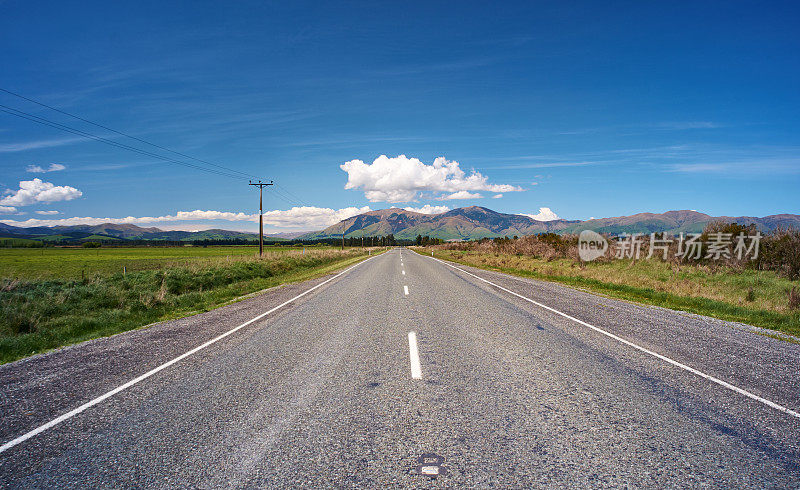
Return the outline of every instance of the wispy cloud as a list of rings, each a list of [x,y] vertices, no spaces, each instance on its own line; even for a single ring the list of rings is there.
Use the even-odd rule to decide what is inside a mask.
[[[0,143],[0,153],[7,153],[20,152],[44,148],[57,147],[72,144],[87,140],[84,138],[61,138],[57,139],[51,139],[12,143]]]
[[[664,121],[662,122],[636,123],[568,129],[559,131],[554,134],[568,136],[572,136],[607,133],[635,133],[653,131],[683,131],[692,130],[715,129],[725,127],[725,125],[710,121]]]
[[[800,174],[800,158],[789,159],[777,158],[755,158],[736,161],[732,161],[687,163],[676,163],[668,166],[668,170],[673,172],[688,173],[724,173],[730,175],[751,175],[769,173],[773,175],[778,174]]]
[[[383,136],[361,136],[353,134],[354,135],[344,135],[334,136],[323,139],[314,139],[282,142],[278,142],[273,146],[280,147],[286,147],[341,146],[345,147],[360,146],[366,143],[375,143],[412,142],[418,142],[427,141],[431,138],[423,137]]]
[[[721,124],[709,121],[684,121],[682,122],[668,122],[654,123],[650,125],[646,125],[645,127],[650,127],[663,130],[679,130],[677,131],[695,129],[714,129],[724,127]]]
[[[44,168],[38,165],[29,165],[26,169],[27,172],[34,173],[43,173],[59,171],[65,170],[66,166],[62,164],[55,163],[51,163],[48,168]]]
[[[490,56],[456,60],[450,60],[438,62],[422,64],[398,65],[384,69],[368,70],[364,72],[367,75],[380,76],[390,76],[428,74],[435,72],[442,72],[459,71],[485,67],[499,63],[507,59],[508,57]]]
[[[655,171],[685,173],[716,173],[727,172],[731,177],[750,175],[766,172],[777,174],[800,174],[800,158],[794,156],[800,153],[800,148],[788,146],[745,146],[696,144],[698,145],[677,145],[635,148],[626,148],[556,155],[526,155],[494,159],[509,162],[505,164],[480,166],[481,170],[502,169],[522,169],[603,166],[632,169],[637,168],[647,168]]]
[[[593,165],[599,165],[608,163],[609,162],[597,161],[584,161],[580,162],[556,162],[540,163],[518,164],[501,165],[501,166],[484,167],[482,168],[499,169],[522,169],[545,168],[568,167],[579,167]]]

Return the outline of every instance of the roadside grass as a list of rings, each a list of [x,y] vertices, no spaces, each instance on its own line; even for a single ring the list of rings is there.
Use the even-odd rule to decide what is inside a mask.
[[[292,251],[270,254],[263,259],[247,256],[229,257],[225,256],[209,257],[184,265],[176,265],[155,269],[105,275],[97,274],[85,279],[66,279],[56,278],[31,280],[3,279],[0,285],[0,364],[55,348],[133,329],[156,322],[178,318],[210,310],[248,294],[286,283],[307,280],[353,264],[367,257],[367,252],[356,248],[342,251],[329,250]]]
[[[54,278],[70,279],[89,278],[99,275],[111,275],[123,271],[123,266],[127,272],[150,270],[162,267],[173,267],[192,264],[204,259],[254,257],[258,255],[258,246],[196,246],[162,247],[157,246],[143,247],[105,247],[88,249],[79,247],[13,248],[0,248],[0,278],[31,280]],[[303,246],[265,246],[265,254],[269,256],[302,250]],[[334,247],[315,245],[306,247],[307,251],[320,250],[334,250]]]
[[[582,269],[574,260],[566,259],[547,260],[522,255],[436,249],[435,257],[471,266],[526,277],[560,283],[579,288],[583,288],[611,297],[714,317],[725,320],[739,322],[773,330],[800,337],[800,311],[789,309],[788,294],[794,283],[770,271],[736,270],[721,268],[716,270],[700,265],[684,265],[679,268],[658,260],[640,260],[634,264],[629,259],[587,263]]]

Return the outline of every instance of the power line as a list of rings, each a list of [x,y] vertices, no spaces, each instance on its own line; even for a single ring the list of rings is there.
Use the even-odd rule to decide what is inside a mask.
[[[126,133],[92,121],[74,114],[62,110],[25,96],[0,87],[0,91],[49,109],[87,123],[103,129],[168,152],[224,170],[238,174],[248,178],[254,177],[253,175],[221,165],[194,157],[139,138]]]
[[[304,201],[300,198],[287,189],[285,186],[281,185],[275,184],[278,189],[279,187],[281,191],[293,198],[302,205],[304,206],[308,206],[310,207],[311,205]]]
[[[194,161],[214,167],[213,169],[164,156],[121,143],[63,124],[13,108],[0,104],[0,111],[41,124],[103,143],[164,161],[181,165],[191,168],[236,179],[255,177],[251,174],[205,160],[194,157],[148,141],[60,109],[23,95],[0,87],[0,91],[81,121],[111,132]],[[293,206],[311,206],[282,185],[274,184],[273,194],[286,203]]]
[[[21,118],[57,129],[123,149],[161,160],[220,175],[239,180],[244,178],[242,176],[193,164],[154,153],[121,143],[87,132],[65,125],[16,109],[0,104],[0,112],[4,112]]]
[[[273,189],[273,194],[293,206],[303,206],[304,204],[299,200],[292,197],[286,193],[284,189],[279,189],[276,185]]]

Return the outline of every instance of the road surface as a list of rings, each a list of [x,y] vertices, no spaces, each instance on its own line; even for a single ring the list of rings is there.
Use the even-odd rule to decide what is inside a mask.
[[[670,310],[633,305],[560,286],[440,262],[405,249],[394,249],[336,275],[277,289],[210,312],[86,343],[0,367],[0,487],[64,487],[485,486],[629,486],[797,487],[800,483],[800,345],[764,336],[757,329]],[[417,461],[423,454],[433,454],[425,464]]]

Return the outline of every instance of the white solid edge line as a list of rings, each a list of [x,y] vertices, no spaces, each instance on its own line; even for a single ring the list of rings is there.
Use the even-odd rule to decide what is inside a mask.
[[[783,406],[696,369],[650,350],[609,332],[545,305],[535,301],[453,265],[439,259],[433,258],[432,259],[478,279],[508,293],[591,329],[647,354],[651,355],[663,361],[699,376],[707,380],[778,410],[796,418],[800,419],[800,413]]]
[[[372,259],[368,258],[350,267],[319,284],[267,311],[214,338],[167,362],[84,404],[0,446],[0,453],[5,451],[65,421],[95,405],[163,370],[230,335],[241,329],[287,305],[326,284],[358,266]]]
[[[409,357],[410,361],[411,375],[413,379],[421,379],[422,375],[418,350],[417,343],[416,333],[412,331],[408,333],[409,349]]]
[[[409,293],[408,286],[406,285],[404,285],[404,294],[407,296]]]

